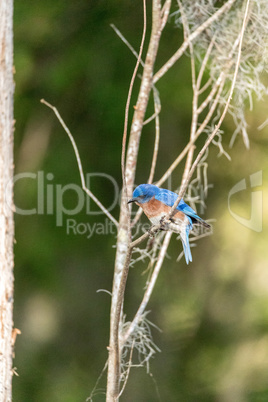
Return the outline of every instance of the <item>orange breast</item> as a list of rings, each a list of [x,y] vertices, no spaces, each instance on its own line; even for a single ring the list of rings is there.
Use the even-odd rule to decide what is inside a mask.
[[[143,204],[137,203],[143,210],[146,215],[149,219],[159,216],[161,216],[165,215],[169,213],[171,209],[172,208],[168,206],[157,200],[153,197],[149,202]],[[183,220],[185,216],[183,212],[179,211],[174,215],[174,219],[178,219]]]
[[[179,220],[183,220],[185,219],[185,215],[182,211],[178,211],[178,213],[177,211],[173,217],[174,220],[179,219]]]

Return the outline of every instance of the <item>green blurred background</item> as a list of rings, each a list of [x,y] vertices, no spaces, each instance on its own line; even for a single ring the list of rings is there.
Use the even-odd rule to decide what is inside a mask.
[[[251,149],[246,151],[240,135],[231,150],[228,146],[234,128],[230,119],[226,121],[223,142],[232,159],[231,163],[223,156],[218,159],[218,149],[212,146],[208,159],[208,180],[211,185],[204,218],[215,219],[212,236],[200,240],[193,250],[193,262],[188,268],[184,261],[175,262],[182,245],[173,238],[149,307],[149,319],[163,331],[152,330],[154,341],[161,350],[150,362],[150,374],[143,368],[133,368],[122,401],[183,401],[255,402],[268,401],[268,348],[267,173],[268,129],[256,129],[267,117],[267,99],[248,114]],[[26,0],[15,2],[14,27],[16,82],[15,105],[15,174],[44,174],[44,195],[53,190],[51,208],[56,206],[55,187],[72,183],[81,185],[74,153],[69,140],[51,110],[39,102],[43,97],[58,108],[77,142],[85,172],[110,174],[121,187],[120,160],[124,113],[128,87],[135,63],[134,57],[109,26],[112,22],[119,28],[134,47],[138,50],[142,31],[142,2],[97,1]],[[83,401],[89,396],[106,361],[109,336],[110,296],[106,293],[96,293],[98,289],[112,290],[115,236],[96,234],[89,239],[81,234],[67,233],[65,215],[62,226],[57,226],[55,213],[48,214],[16,215],[14,326],[22,331],[16,342],[14,365],[18,374],[13,380],[13,400],[17,402],[72,402]],[[191,116],[191,83],[189,60],[186,56],[157,84],[162,100],[160,150],[155,179],[159,179],[187,141]],[[250,220],[251,204],[250,175],[261,170],[264,184],[257,188],[263,195],[262,232],[257,232],[240,224],[228,211],[228,194],[235,184],[245,178],[249,188],[231,197],[231,210],[238,215]],[[142,274],[147,265],[141,262],[130,271],[124,308],[130,320],[142,299],[145,278]],[[135,183],[145,182],[148,177],[154,137],[154,123],[144,128]],[[15,183],[15,204],[21,208],[36,208],[38,200],[37,181],[34,176]],[[181,33],[170,20],[160,44],[156,70],[171,56],[181,40]],[[113,186],[104,178],[91,178],[91,190],[108,206],[113,202]],[[92,225],[105,221],[104,216],[87,214],[84,209],[73,217],[76,221]],[[94,401],[105,401],[106,372],[98,385]],[[64,207],[72,208],[78,203],[73,191],[64,194]],[[172,175],[173,189],[179,186],[183,164]],[[135,104],[139,79],[134,90],[131,107]],[[111,211],[118,218],[118,205]],[[91,201],[91,209],[98,211]]]

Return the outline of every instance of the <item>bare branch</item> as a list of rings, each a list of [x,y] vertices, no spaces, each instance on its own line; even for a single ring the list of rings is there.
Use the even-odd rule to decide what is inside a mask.
[[[155,171],[156,164],[157,160],[159,146],[160,134],[160,128],[159,115],[161,108],[161,106],[159,96],[157,91],[154,87],[153,89],[154,97],[154,107],[156,112],[155,121],[155,139],[153,155],[150,173],[149,175],[148,182],[150,184],[152,183]]]
[[[145,240],[149,237],[149,233],[147,232],[145,233],[137,239],[133,241],[130,245],[130,246],[132,249]],[[154,226],[153,228],[155,231],[155,232],[159,230],[160,229],[160,225],[159,227]]]
[[[123,185],[123,186],[126,198],[125,202],[127,202],[128,197],[127,190],[127,186],[125,172],[125,160],[126,148],[127,130],[128,124],[129,110],[130,102],[133,89],[134,82],[137,74],[138,68],[140,64],[146,33],[146,3],[144,0],[144,21],[142,37],[140,47],[140,49],[137,60],[131,80],[128,93],[125,111],[124,130],[122,142],[121,166],[122,171]],[[129,221],[130,219],[130,214],[129,216]],[[127,210],[128,212],[128,208],[126,208]]]
[[[169,15],[171,4],[171,0],[166,0],[163,6],[161,11],[162,21],[160,29],[161,31],[163,30],[165,26]]]
[[[187,19],[185,14],[183,8],[182,4],[180,0],[177,0],[181,14],[182,20],[184,37],[184,41],[187,41],[189,36],[190,36],[190,31]],[[193,90],[196,84],[195,67],[194,58],[193,45],[193,44],[190,40],[189,44],[190,54],[191,65],[192,81]]]
[[[198,92],[196,80],[195,64],[194,55],[193,43],[191,42],[189,43],[190,55],[191,64],[192,84],[193,93],[192,110],[192,119],[190,136],[190,140],[194,138],[198,120],[197,106],[198,104]],[[190,169],[194,152],[195,146],[193,145],[188,149],[188,154],[186,160],[182,181],[183,182],[187,176]],[[184,31],[184,40],[187,40],[190,34],[190,32],[187,19],[185,14],[180,0],[177,0],[180,9]]]
[[[199,95],[200,95],[208,89],[212,82],[212,79],[211,76],[199,91]]]
[[[43,99],[42,98],[40,102],[44,104],[48,107],[53,110],[53,111],[63,128],[67,134],[72,144],[75,154],[77,162],[81,180],[82,188],[87,194],[98,206],[113,223],[117,226],[118,226],[118,222],[117,221],[109,212],[92,192],[86,187],[84,174],[83,171],[82,165],[79,153],[76,143],[73,136],[63,120],[61,116],[56,107],[55,107]]]
[[[120,397],[124,391],[125,388],[127,383],[131,367],[133,353],[135,342],[133,339],[132,344],[130,351],[130,355],[129,358],[127,371],[123,386],[122,387],[121,392],[120,390],[119,397]]]
[[[220,97],[222,93],[223,89],[226,79],[226,75],[223,73],[220,78],[221,78],[215,85],[214,83],[214,87],[217,91],[217,94],[214,99],[210,107],[206,116],[196,132],[196,139],[201,134],[207,125],[215,111],[217,106],[218,106]],[[218,85],[219,82],[219,87]]]
[[[97,396],[97,387],[103,375],[107,368],[108,364],[108,360],[106,360],[105,364],[92,390],[90,395],[86,400],[86,402],[93,402],[93,398],[96,394]]]
[[[139,308],[133,320],[125,333],[123,337],[122,344],[123,345],[124,345],[129,337],[135,329],[135,328],[139,322],[146,308],[154,288],[157,279],[165,257],[166,253],[172,234],[172,232],[167,232],[164,240],[163,245],[159,254],[159,257],[154,269],[153,273],[147,288],[144,294],[144,296]]]
[[[126,166],[126,178],[128,190],[132,191],[134,183],[134,179],[136,170],[136,164],[141,132],[142,131],[145,113],[147,106],[150,92],[152,88],[153,69],[156,56],[158,49],[161,32],[161,0],[154,0],[153,5],[153,23],[151,37],[145,61],[144,69],[138,98],[133,118],[128,146]]]
[[[224,82],[223,78],[226,75],[224,71],[222,71],[217,80],[213,86],[210,92],[207,96],[206,98],[198,108],[197,111],[199,114],[209,105],[218,89]]]
[[[151,116],[155,118],[155,139],[153,155],[152,161],[151,168],[148,180],[148,183],[152,183],[155,171],[156,164],[157,160],[159,146],[160,134],[160,127],[159,116],[161,109],[161,105],[158,92],[156,88],[154,87],[153,86],[154,100],[154,104],[155,112],[153,116]],[[132,222],[131,223],[131,227],[135,226],[135,225],[139,220],[142,214],[142,208],[139,208]],[[146,123],[145,121],[144,124]]]
[[[199,95],[206,90],[207,86],[209,86],[209,85],[211,78],[209,79],[208,80],[206,84],[205,83],[201,90],[200,91],[201,84],[205,70],[214,45],[215,39],[215,37],[213,37],[208,47],[205,55],[201,65],[199,73],[197,78],[197,82],[196,84],[198,92]]]
[[[128,179],[126,175],[127,170],[125,164],[126,145],[128,118],[130,101],[134,82],[140,62],[146,33],[146,0],[143,0],[143,9],[144,17],[143,30],[139,54],[134,70],[130,84],[125,110],[124,133],[123,131],[122,145],[121,164],[123,184],[123,195],[121,203],[121,211],[119,225],[119,229],[117,241],[117,250],[113,286],[110,319],[110,329],[109,352],[108,364],[107,385],[107,391],[106,402],[112,402],[118,399],[120,382],[120,361],[119,338],[119,330],[125,290],[132,250],[128,245],[131,240],[130,221],[130,212],[127,206],[127,197]]]
[[[119,390],[119,350],[118,346],[119,326],[120,315],[123,304],[124,291],[128,272],[131,252],[132,249],[128,247],[129,219],[128,220],[129,213],[126,207],[126,200],[122,200],[120,217],[119,230],[117,240],[117,251],[116,255],[111,312],[110,344],[109,348],[108,382],[107,401],[111,401],[118,396]],[[153,0],[153,15],[152,32],[146,57],[140,90],[131,128],[126,161],[125,174],[126,186],[130,191],[133,187],[135,175],[137,158],[142,127],[152,85],[153,68],[158,48],[161,32],[160,28],[161,24],[161,0]]]
[[[120,31],[114,24],[110,24],[111,27],[119,37],[126,45],[137,59],[139,59],[139,55],[133,47],[124,36]],[[144,62],[140,59],[140,63],[143,67],[144,66]]]

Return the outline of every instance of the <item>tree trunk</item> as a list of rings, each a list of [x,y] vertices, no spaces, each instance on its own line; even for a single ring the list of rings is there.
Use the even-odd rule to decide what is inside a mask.
[[[14,86],[13,77],[13,0],[1,0],[0,3],[0,402],[10,402],[12,398],[12,359],[14,336],[12,339],[13,317],[13,253],[14,233],[13,210],[13,101]]]

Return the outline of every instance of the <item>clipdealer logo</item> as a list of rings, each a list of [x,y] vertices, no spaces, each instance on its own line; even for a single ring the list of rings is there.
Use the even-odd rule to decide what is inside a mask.
[[[228,196],[228,205],[229,211],[233,218],[244,226],[248,228],[257,232],[262,232],[263,210],[263,190],[259,189],[262,185],[262,172],[261,170],[255,173],[254,173],[249,176],[249,184],[247,187],[247,181],[245,178],[240,181],[235,185],[231,189]],[[247,190],[250,190],[250,196],[251,194],[250,203],[250,218],[248,219],[232,211],[231,205],[231,199],[233,195]]]
[[[36,173],[28,172],[20,173],[14,176],[13,182],[15,187],[17,183],[26,180],[30,180],[35,181],[37,198],[36,199],[36,205],[32,208],[23,208],[18,205],[15,205],[15,212],[20,215],[55,215],[56,222],[56,226],[63,226],[64,216],[73,216],[79,213],[85,207],[87,215],[101,215],[104,213],[100,210],[92,210],[92,204],[93,202],[79,185],[72,183],[65,185],[53,183],[54,177],[52,173],[45,174],[42,170]],[[108,180],[113,187],[113,197],[109,199],[110,205],[104,207],[110,212],[117,204],[120,198],[120,194],[118,185],[115,179],[111,176],[105,173],[91,173],[86,175],[86,186],[90,189],[90,182],[93,177],[99,177],[103,180]],[[75,205],[71,208],[66,207],[66,200],[64,200],[71,191],[73,193],[72,198],[76,201]],[[8,198],[8,194],[11,194],[11,191],[6,191],[5,205],[9,208],[13,208],[12,200]],[[12,187],[12,182],[7,185]]]
[[[117,232],[116,226],[107,218],[92,222],[81,222],[74,216],[84,210],[87,215],[96,216],[104,215],[103,211],[95,207],[95,203],[78,184],[70,183],[63,185],[55,182],[55,178],[53,173],[45,173],[43,170],[36,173],[30,172],[25,172],[15,175],[9,186],[14,185],[15,191],[17,185],[22,186],[25,192],[30,182],[31,190],[36,192],[36,200],[34,205],[23,207],[20,203],[22,200],[15,202],[15,212],[20,215],[54,215],[56,226],[60,227],[65,226],[67,234],[82,235],[91,238],[94,234],[103,235],[111,234],[116,236]],[[121,191],[116,181],[111,175],[105,173],[98,172],[94,173],[89,173],[85,175],[85,182],[88,189],[92,187],[91,179],[99,179],[110,188],[109,205],[104,205],[107,211],[111,212],[121,201]],[[204,212],[204,200],[207,194],[208,188],[213,187],[211,183],[204,188],[199,184],[195,187],[192,183],[190,186],[190,192],[194,199],[199,199],[198,204],[200,210],[199,214]],[[137,235],[146,231],[152,226],[148,220],[136,223],[134,231]],[[12,193],[7,186],[5,207],[14,208],[13,200],[8,198]],[[168,181],[168,188],[172,189],[171,176]],[[131,214],[136,215],[135,208]],[[70,198],[72,203],[70,208]]]

